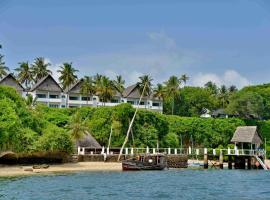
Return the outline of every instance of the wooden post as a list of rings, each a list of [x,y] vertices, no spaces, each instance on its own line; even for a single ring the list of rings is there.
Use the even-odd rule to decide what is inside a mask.
[[[247,160],[248,164],[248,168],[250,171],[251,167],[251,158],[250,156]]]
[[[220,150],[219,161],[220,170],[221,169],[223,169],[223,155],[222,150]]]
[[[228,169],[232,169],[232,158],[229,154],[228,159]]]
[[[208,157],[207,150],[205,147],[204,152],[204,169],[208,169]]]

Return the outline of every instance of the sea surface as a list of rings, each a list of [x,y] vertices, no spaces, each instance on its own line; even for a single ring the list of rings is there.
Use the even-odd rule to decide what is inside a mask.
[[[0,199],[13,200],[11,199],[28,200],[51,200],[55,199],[68,200],[73,199],[84,200],[91,199],[95,200],[102,199],[110,199],[114,200],[127,199],[181,199],[228,199],[233,200],[248,199],[252,200],[265,199],[270,199],[270,171],[256,170],[196,170],[186,169],[184,170],[148,171],[134,172],[84,172],[63,174],[45,175],[38,175],[25,177],[5,178],[0,178]]]

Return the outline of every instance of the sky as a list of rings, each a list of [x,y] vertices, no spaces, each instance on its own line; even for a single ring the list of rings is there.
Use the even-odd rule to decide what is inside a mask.
[[[18,67],[18,63],[24,61],[33,62],[34,58],[41,56],[53,65],[50,68],[57,79],[57,71],[62,62],[72,62],[74,67],[79,70],[79,78],[87,75],[91,76],[97,73],[103,74],[113,78],[119,74],[123,75],[127,85],[137,82],[140,75],[150,74],[156,83],[162,83],[172,75],[180,76],[186,73],[190,78],[187,85],[202,86],[208,81],[213,81],[219,85],[235,85],[240,88],[247,85],[270,83],[270,1],[266,0],[140,0],[48,0],[0,0],[0,43],[3,47],[0,53],[5,55],[6,65],[11,69]]]

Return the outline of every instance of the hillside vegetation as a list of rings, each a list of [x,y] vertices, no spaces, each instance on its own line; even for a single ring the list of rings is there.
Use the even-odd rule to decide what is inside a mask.
[[[71,152],[76,138],[70,132],[70,128],[74,122],[74,118],[80,118],[79,122],[85,126],[98,141],[102,145],[107,146],[111,128],[111,126],[113,130],[111,147],[119,147],[122,145],[128,126],[130,120],[135,110],[130,104],[123,104],[113,107],[101,107],[97,108],[91,107],[86,107],[74,109],[65,109],[49,108],[43,105],[39,105],[34,108],[27,106],[24,99],[18,95],[16,91],[12,88],[4,86],[0,86],[0,146],[1,150],[12,150],[16,152],[58,151]],[[192,137],[196,147],[210,147],[214,148],[227,146],[237,126],[246,125],[258,125],[262,137],[270,141],[270,121],[245,120],[236,118],[221,119],[190,117],[181,117],[173,115],[165,115],[144,110],[140,110],[137,114],[129,141],[128,146],[141,147],[156,147],[158,142],[160,147],[180,147],[182,142],[184,147],[190,146]]]

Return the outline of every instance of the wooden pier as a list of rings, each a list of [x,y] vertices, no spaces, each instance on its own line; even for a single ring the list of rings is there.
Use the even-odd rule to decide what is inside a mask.
[[[212,160],[218,161],[218,165],[214,167],[219,167],[220,169],[224,169],[224,162],[227,161],[228,165],[228,169],[249,169],[268,168],[264,163],[265,150],[234,149],[223,149],[201,148],[193,148],[189,147],[190,148],[129,148],[125,148],[122,158],[126,158],[131,157],[137,154],[156,154],[160,153],[165,154],[169,157],[184,157],[192,159],[203,159],[203,167],[206,169],[213,164]],[[87,155],[93,158],[88,158],[88,161],[92,159],[97,155],[102,155],[99,161],[109,161],[117,161],[113,158],[118,156],[121,148],[113,148],[109,149],[104,147],[102,148],[96,148],[78,147],[78,156],[83,156]]]

